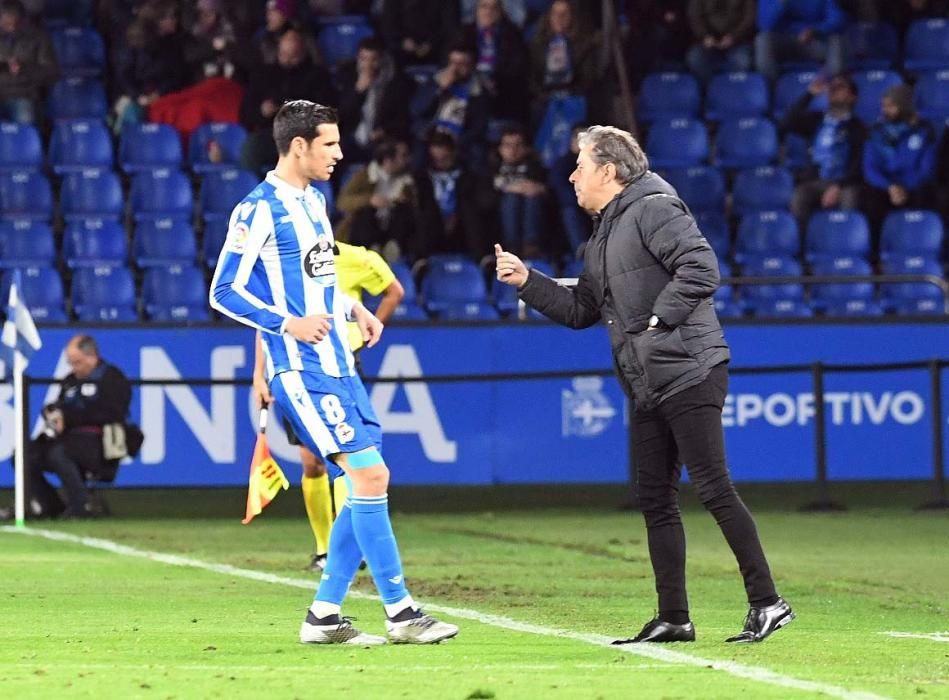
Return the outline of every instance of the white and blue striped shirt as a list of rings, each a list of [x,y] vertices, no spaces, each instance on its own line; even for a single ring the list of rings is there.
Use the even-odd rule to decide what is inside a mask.
[[[334,251],[335,245],[322,194],[311,186],[300,189],[282,180],[271,171],[264,180],[236,206],[230,218],[227,237],[219,257],[211,287],[210,302],[212,307],[240,322],[263,331],[268,378],[287,370],[309,371],[337,377],[355,375],[353,358],[347,339],[347,322],[350,318],[355,300],[337,290]],[[332,313],[332,330],[321,342],[313,344],[298,341],[284,331],[289,318]]]

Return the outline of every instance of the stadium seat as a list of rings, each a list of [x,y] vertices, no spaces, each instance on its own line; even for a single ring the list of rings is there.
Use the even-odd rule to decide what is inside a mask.
[[[811,158],[811,143],[800,134],[789,132],[784,135],[783,146],[782,165],[791,171],[797,173],[811,167],[812,163]]]
[[[215,268],[226,238],[227,232],[227,221],[220,219],[215,219],[209,223],[206,219],[202,242],[202,254],[205,264],[208,268],[213,270]]]
[[[429,317],[425,310],[416,303],[407,303],[403,301],[397,306],[392,315],[391,320],[402,321],[428,321]]]
[[[871,282],[849,282],[841,283],[813,284],[811,288],[811,305],[814,310],[827,316],[848,317],[870,317],[882,315],[882,309],[875,297],[875,285]],[[818,261],[813,265],[812,274],[816,276],[866,276],[872,274],[872,269],[867,261],[857,258],[839,258],[831,260]]]
[[[356,57],[359,42],[363,39],[374,35],[374,32],[366,17],[361,15],[342,15],[334,17],[324,17],[319,20],[319,32],[317,40],[323,58],[329,66],[335,66],[344,61],[350,60]]]
[[[883,222],[881,237],[881,259],[886,260],[909,256],[920,256],[933,260],[939,260],[943,250],[945,231],[942,220],[937,212],[925,210],[898,210],[890,213]]]
[[[757,211],[788,209],[793,193],[794,180],[789,171],[783,167],[763,166],[740,171],[736,177],[733,189],[733,213],[739,217]]]
[[[106,64],[105,46],[101,35],[92,28],[72,26],[52,32],[51,37],[53,46],[62,75],[66,77],[99,77],[102,73]]]
[[[573,258],[566,262],[565,262],[561,271],[561,276],[567,278],[578,278],[582,272],[584,267],[584,260]]]
[[[27,219],[0,221],[0,268],[31,267],[41,267],[54,266],[56,259],[56,247],[52,231],[48,223]],[[2,298],[0,307],[6,308],[6,298]]]
[[[720,285],[714,293],[713,300],[717,315],[721,318],[741,318],[743,315],[743,310],[740,304],[738,303],[734,289],[732,285],[726,283]],[[732,276],[732,271],[728,263],[720,262],[719,267],[720,276],[723,280]]]
[[[854,111],[855,115],[865,123],[869,125],[874,123],[880,118],[882,97],[889,88],[904,82],[899,74],[889,70],[871,70],[852,73],[852,77],[858,89],[858,96]]]
[[[144,219],[136,225],[133,246],[133,259],[139,268],[174,265],[193,265],[197,257],[197,244],[194,230],[190,222],[175,218]]]
[[[817,71],[792,71],[781,75],[775,83],[772,116],[777,121],[783,119],[791,105],[807,92],[809,84],[817,77]],[[828,102],[826,93],[812,98],[808,110],[823,112],[827,110]]]
[[[776,128],[770,120],[760,117],[743,118],[726,120],[722,123],[717,136],[715,161],[718,166],[729,168],[749,168],[772,164],[776,160],[778,152],[778,138]]]
[[[89,169],[113,169],[113,151],[111,135],[106,127],[100,120],[73,120],[60,122],[55,125],[50,141],[48,158],[53,171],[59,175]]]
[[[695,213],[695,217],[698,227],[713,249],[720,261],[730,258],[732,253],[731,234],[727,220],[722,212],[707,211]]]
[[[780,283],[778,284],[746,284],[742,290],[742,303],[745,309],[757,317],[808,317],[814,314],[804,300],[804,292],[803,285],[799,283]],[[743,271],[743,276],[756,277],[774,277],[781,276],[800,277],[802,273],[801,265],[794,259],[778,257],[754,258],[746,264]]]
[[[515,287],[502,282],[492,275],[491,296],[495,307],[501,315],[507,317],[516,314],[518,307],[517,291]],[[542,260],[524,260],[525,265],[530,269],[536,269],[550,277],[554,277],[553,270],[547,262]],[[576,275],[569,275],[564,272],[563,277],[570,277]]]
[[[44,159],[42,142],[39,133],[33,125],[3,122],[0,125],[0,172],[31,170],[38,170],[43,167]]]
[[[675,119],[667,121],[656,121],[648,131],[646,147],[653,168],[680,168],[698,165],[707,160],[709,151],[708,137],[705,126],[702,122],[688,119]]]
[[[466,303],[454,303],[446,304],[444,308],[439,312],[438,316],[439,320],[448,321],[495,321],[501,319],[498,310],[493,306],[486,302],[468,302]]]
[[[720,171],[712,166],[696,166],[688,168],[670,170],[663,173],[664,177],[676,190],[679,196],[689,207],[693,212],[710,211],[724,211],[725,205],[725,181]]]
[[[936,123],[944,123],[949,117],[949,69],[927,73],[922,75],[917,83],[915,92],[917,109],[922,117]]]
[[[179,168],[182,162],[181,141],[177,131],[168,124],[150,123],[128,125],[122,132],[119,144],[119,161],[122,169],[127,175],[157,168]]]
[[[146,318],[157,321],[206,321],[210,319],[209,312],[207,284],[201,271],[193,265],[172,265],[159,268],[151,268],[145,271],[142,290],[142,300]]]
[[[203,177],[200,192],[200,207],[206,227],[221,225],[225,227],[234,207],[258,185],[258,178],[248,171],[234,169],[210,172]]]
[[[944,315],[946,311],[945,297],[940,287],[932,283],[925,282],[881,283],[881,303],[885,311],[907,316],[926,315]],[[941,265],[935,261],[920,257],[883,261],[883,274],[906,275],[910,274],[921,275],[932,275],[943,280],[943,273]]]
[[[62,280],[58,271],[51,267],[37,266],[21,267],[22,296],[35,322],[65,322],[69,319],[65,309],[64,290]],[[7,298],[13,270],[8,270],[4,276],[3,287],[3,299]]]
[[[849,25],[846,34],[847,38],[848,58],[852,70],[877,70],[890,69],[894,67],[899,55],[899,37],[894,27],[886,23],[856,22]]]
[[[71,26],[88,26],[92,23],[95,12],[95,3],[89,0],[44,0],[42,7],[42,21],[46,28],[50,30],[62,29]]]
[[[741,220],[737,231],[734,258],[740,264],[753,257],[777,256],[794,258],[799,255],[801,246],[800,235],[797,222],[788,211],[778,210],[776,211],[761,211],[747,214]]]
[[[72,280],[71,295],[74,310],[79,320],[85,322],[103,321],[124,322],[132,322],[137,321],[135,286],[130,270],[126,267],[106,266],[80,268],[76,270]]]
[[[133,218],[137,221],[147,218],[177,217],[190,220],[193,208],[193,197],[190,183],[186,175],[180,171],[166,168],[139,172],[134,176],[129,195],[129,202]]]
[[[822,260],[851,257],[867,259],[870,253],[870,230],[865,216],[857,211],[820,211],[812,215],[807,225],[805,248],[805,259],[812,263]]]
[[[73,221],[66,226],[63,241],[63,256],[67,266],[73,269],[83,267],[106,266],[125,266],[128,260],[128,249],[126,233],[122,225],[114,219],[93,218]]]
[[[768,112],[770,105],[769,85],[763,75],[753,72],[731,72],[715,75],[710,81],[706,96],[705,115],[707,120],[720,121],[733,118],[765,116]]]
[[[191,168],[194,172],[200,174],[217,170],[226,170],[239,168],[241,149],[247,135],[245,130],[241,125],[233,123],[206,123],[194,130],[191,135],[188,148],[188,161]],[[220,150],[221,161],[212,163],[209,158],[209,152],[212,142],[217,144]]]
[[[700,116],[701,100],[701,91],[698,81],[691,74],[683,73],[664,72],[647,75],[642,83],[637,106],[639,119],[646,124],[658,119],[693,118]]]
[[[95,169],[68,173],[63,178],[60,202],[64,218],[68,221],[83,218],[108,218],[117,219],[122,215],[124,207],[124,198],[118,177],[114,172]]]
[[[47,116],[54,121],[74,119],[104,120],[108,111],[107,101],[104,86],[100,81],[94,79],[78,78],[66,78],[55,83],[50,92],[48,103]]]
[[[949,21],[945,18],[915,20],[908,29],[905,38],[904,67],[910,71],[923,71],[945,69],[949,69]]]
[[[483,303],[487,301],[487,291],[484,277],[480,269],[467,257],[459,255],[435,255],[428,258],[428,264],[421,285],[421,291],[426,308],[430,313],[439,314],[448,307],[472,303]]]
[[[0,174],[0,217],[5,218],[28,218],[49,221],[53,214],[53,199],[50,184],[46,177],[37,171],[13,171]]]

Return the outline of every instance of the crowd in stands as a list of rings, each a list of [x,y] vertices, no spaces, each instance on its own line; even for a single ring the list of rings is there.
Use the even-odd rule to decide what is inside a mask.
[[[494,318],[514,309],[508,290],[492,289],[485,271],[495,241],[551,272],[575,275],[591,225],[567,181],[577,155],[576,132],[590,123],[620,123],[641,136],[654,169],[669,179],[697,216],[727,275],[912,273],[943,274],[943,234],[949,198],[949,144],[949,0],[617,0],[612,16],[602,16],[604,3],[559,0],[0,0],[0,267],[22,267],[44,301],[30,299],[39,320],[206,320],[203,288],[225,232],[228,211],[276,161],[270,124],[284,100],[303,98],[338,106],[345,159],[331,183],[322,183],[339,238],[381,251],[409,286],[403,317],[417,317],[416,300],[432,312],[432,282],[422,282],[427,259],[460,274],[448,293],[462,305],[445,317]],[[930,285],[751,285],[741,294],[726,285],[716,300],[723,315],[806,316],[813,314],[943,313],[939,289]],[[635,124],[624,124],[612,39],[616,39],[635,94]]]

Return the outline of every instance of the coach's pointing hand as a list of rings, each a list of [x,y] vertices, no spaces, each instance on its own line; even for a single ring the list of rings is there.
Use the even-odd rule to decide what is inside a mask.
[[[518,257],[509,252],[505,252],[499,244],[495,244],[496,264],[497,278],[501,281],[507,284],[518,287],[522,286],[527,281],[528,275],[528,269]]]
[[[316,343],[321,341],[330,332],[331,328],[332,315],[326,314],[320,314],[303,317],[295,317],[290,319],[285,326],[285,331],[293,337],[298,340],[309,343]]]

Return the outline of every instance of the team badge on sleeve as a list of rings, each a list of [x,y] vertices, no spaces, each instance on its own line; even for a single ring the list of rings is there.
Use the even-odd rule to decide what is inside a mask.
[[[226,249],[235,253],[243,253],[246,245],[249,234],[249,228],[246,223],[239,221],[232,226],[228,232],[225,245]]]

